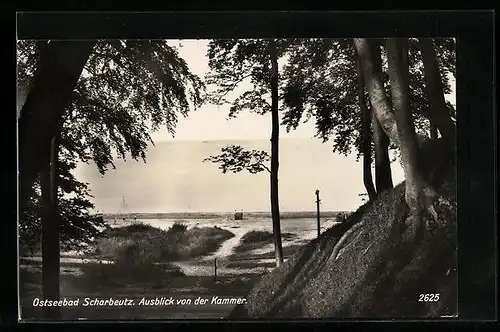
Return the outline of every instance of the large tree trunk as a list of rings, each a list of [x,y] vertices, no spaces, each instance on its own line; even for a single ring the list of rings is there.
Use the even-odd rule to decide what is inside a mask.
[[[94,41],[53,41],[47,44],[41,49],[40,60],[31,88],[24,105],[20,112],[18,124],[19,156],[19,180],[20,204],[26,203],[26,196],[42,166],[45,151],[49,148],[51,140],[57,132],[57,125],[70,101],[73,90],[80,76],[84,66],[95,44]]]
[[[372,160],[371,141],[371,114],[370,110],[367,106],[365,98],[365,84],[360,62],[357,58],[357,72],[358,94],[358,101],[361,112],[362,132],[361,131],[362,141],[363,167],[363,177],[364,185],[367,191],[368,196],[370,200],[376,199],[377,195],[373,181],[371,169]]]
[[[408,63],[408,39],[401,39],[389,38],[387,41],[387,49],[390,81],[393,104],[395,111],[400,142],[401,157],[405,176],[405,198],[410,210],[410,216],[408,219],[413,230],[412,233],[414,238],[420,239],[424,234],[424,212],[432,212],[434,217],[438,218],[432,204],[437,195],[435,191],[424,176],[419,168],[418,157],[419,159],[419,149],[409,102]]]
[[[354,44],[361,64],[373,111],[381,126],[389,138],[399,145],[398,131],[395,117],[392,110],[392,106],[385,92],[382,77],[381,59],[380,50],[380,46],[372,41],[364,38],[354,38]]]
[[[433,40],[429,38],[420,38],[419,40],[424,66],[425,90],[429,101],[431,122],[435,124],[441,135],[453,149],[455,140],[455,126],[451,119],[445,100],[443,86],[437,60],[437,56],[434,46]]]
[[[279,266],[283,263],[283,253],[281,237],[278,186],[279,154],[279,125],[278,102],[278,71],[277,50],[275,40],[270,40],[268,45],[271,63],[271,97],[272,101],[271,105],[272,121],[271,148],[271,172],[270,176],[271,198],[271,205],[275,251],[276,265]]]
[[[60,284],[59,280],[60,274],[60,245],[59,240],[60,228],[58,208],[58,158],[59,142],[58,135],[52,139],[47,161],[41,172],[41,183],[43,212],[42,223],[42,291],[44,300],[58,301],[60,296]],[[46,306],[44,309],[44,315],[46,319],[51,319],[56,320],[60,318],[60,308],[56,306]]]
[[[376,190],[378,195],[385,191],[393,188],[391,165],[389,154],[389,146],[390,142],[389,138],[383,130],[374,113],[372,116],[372,125],[374,146],[375,156],[375,180]]]

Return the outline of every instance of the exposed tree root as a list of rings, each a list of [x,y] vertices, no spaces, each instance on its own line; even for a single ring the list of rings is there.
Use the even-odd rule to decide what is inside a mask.
[[[412,242],[418,242],[424,238],[426,233],[431,232],[431,223],[437,228],[442,228],[447,226],[447,220],[440,218],[435,208],[445,208],[449,210],[453,209],[452,205],[446,198],[441,195],[430,185],[426,185],[417,191],[415,187],[407,186],[406,195],[406,200],[410,209],[409,215],[405,221],[405,233],[403,236],[404,240]]]
[[[335,245],[333,249],[332,253],[330,257],[335,260],[336,258],[337,260],[338,255],[344,244],[350,237],[353,233],[359,229],[364,226],[364,220],[360,222],[359,222],[346,231]]]

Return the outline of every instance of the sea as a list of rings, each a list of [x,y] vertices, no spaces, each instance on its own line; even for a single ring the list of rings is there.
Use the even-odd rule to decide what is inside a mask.
[[[159,142],[147,149],[146,162],[117,159],[114,163],[116,167],[101,175],[92,163],[79,165],[77,169],[77,179],[88,183],[98,213],[171,213],[233,211],[247,212],[270,211],[270,177],[267,171],[255,174],[244,171],[237,173],[223,173],[216,164],[202,161],[207,157],[218,154],[223,146],[240,145],[248,150],[262,150],[270,152],[270,140],[254,140],[220,140],[206,141],[190,140],[180,141],[174,140]],[[320,206],[321,211],[354,211],[364,202],[362,196],[365,192],[361,162],[357,161],[355,153],[346,156],[333,153],[331,142],[324,143],[314,138],[290,138],[280,140],[279,165],[279,199],[280,211],[316,211],[316,191],[319,190]],[[392,163],[392,171],[394,184],[403,180],[403,174],[398,163]]]

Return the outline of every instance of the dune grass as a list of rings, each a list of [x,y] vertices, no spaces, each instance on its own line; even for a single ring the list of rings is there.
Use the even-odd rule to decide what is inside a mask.
[[[245,234],[241,239],[239,245],[235,249],[235,253],[240,253],[253,250],[253,249],[260,248],[265,245],[273,243],[273,233],[266,231],[259,231],[253,230],[255,231],[250,231]],[[296,237],[296,234],[290,233],[282,233],[282,239],[291,239]]]
[[[144,224],[136,224],[118,228],[114,228],[107,230],[103,237],[99,238],[94,248],[93,255],[99,258],[104,259],[113,260],[119,263],[123,260],[133,264],[137,261],[148,262],[166,262],[178,260],[184,260],[210,254],[217,250],[224,241],[234,236],[232,232],[216,227],[204,227],[200,228],[196,227],[189,229],[184,225],[176,222],[172,227],[167,230],[163,230]]]

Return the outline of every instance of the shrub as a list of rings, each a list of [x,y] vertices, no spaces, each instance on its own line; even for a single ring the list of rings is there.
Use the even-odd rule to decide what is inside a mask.
[[[273,234],[269,232],[265,231],[250,231],[243,236],[241,240],[241,243],[252,243],[257,242],[272,241],[273,237]]]
[[[169,228],[168,235],[164,238],[159,239],[156,245],[160,250],[162,259],[167,260],[181,260],[206,255],[216,251],[224,241],[234,236],[234,234],[226,230],[218,228],[206,227],[202,228],[195,227],[186,231],[172,231]]]
[[[265,231],[250,231],[243,236],[240,243],[244,244],[260,242],[272,242],[273,240],[273,233]],[[286,239],[291,238],[292,238],[297,235],[291,233],[282,233],[281,236]]]
[[[180,223],[176,221],[168,230],[168,232],[173,233],[181,233],[186,231],[187,230],[187,226],[184,224]]]
[[[147,241],[141,241],[128,244],[118,249],[115,258],[115,264],[119,265],[130,266],[135,269],[139,269],[143,266],[148,266],[146,265],[152,264],[159,258],[158,251],[153,247],[151,242]]]
[[[258,248],[262,246],[273,242],[273,233],[265,231],[254,231],[249,232],[244,235],[240,241],[240,243],[235,249],[236,252],[240,252],[251,250]],[[296,234],[290,233],[282,233],[282,238],[292,238],[296,236]]]
[[[216,227],[193,228],[188,231],[186,226],[180,223],[176,223],[166,231],[146,225],[133,225],[125,227],[113,229],[107,237],[98,239],[94,253],[104,259],[114,260],[119,264],[123,261],[126,265],[135,266],[146,265],[152,262],[166,262],[174,260],[179,260],[206,255],[218,249],[222,242],[234,236],[234,234],[226,230]]]
[[[96,255],[101,258],[106,259],[115,259],[117,256],[119,251],[124,247],[134,243],[133,239],[129,239],[121,237],[113,236],[114,237],[99,238],[96,242],[96,244],[93,251],[91,251],[91,255]]]
[[[137,223],[125,227],[124,229],[128,232],[130,233],[143,232],[155,230],[157,229],[149,225],[147,225],[143,223]]]
[[[105,237],[135,238],[142,237],[145,233],[159,234],[163,231],[159,229],[146,224],[140,223],[130,225],[122,227],[112,228],[105,231],[104,236]]]

